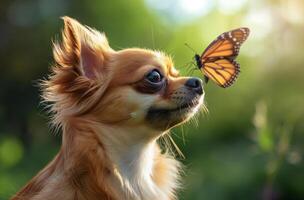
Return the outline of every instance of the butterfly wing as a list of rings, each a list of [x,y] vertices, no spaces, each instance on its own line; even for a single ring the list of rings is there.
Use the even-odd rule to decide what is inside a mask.
[[[233,84],[236,79],[237,78],[240,71],[239,65],[236,61],[227,59],[219,59],[213,62],[206,62],[201,69],[206,76],[215,82],[220,86],[224,88],[228,87]]]
[[[234,59],[238,56],[240,47],[247,38],[250,32],[248,28],[239,28],[222,34],[215,39],[206,49],[203,53],[200,58],[200,62],[201,66],[200,68],[206,76],[215,82],[220,86],[226,88],[233,84],[237,77],[240,71],[239,65]]]
[[[250,32],[248,28],[238,28],[240,29],[235,29],[231,31],[227,32],[224,33],[217,37],[206,49],[201,56],[202,62],[203,62],[211,58],[215,58],[222,57],[233,59],[239,54],[239,49],[243,42],[247,39]]]

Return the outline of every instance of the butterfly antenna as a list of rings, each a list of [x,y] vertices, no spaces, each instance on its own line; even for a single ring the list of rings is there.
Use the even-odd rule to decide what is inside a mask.
[[[187,43],[185,43],[185,47],[186,46],[196,54],[198,53]]]

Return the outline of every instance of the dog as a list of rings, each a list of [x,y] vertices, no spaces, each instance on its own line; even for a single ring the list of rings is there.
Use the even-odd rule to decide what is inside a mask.
[[[176,190],[180,188],[180,175],[181,165],[171,154],[161,150],[157,141],[161,136],[168,133],[170,129],[190,119],[199,109],[203,105],[204,93],[201,79],[180,76],[173,63],[171,58],[162,52],[136,48],[130,48],[116,51],[111,48],[105,35],[92,28],[82,25],[77,20],[67,17],[63,17],[64,25],[61,42],[54,42],[53,46],[54,62],[50,76],[42,82],[42,93],[43,101],[47,104],[52,115],[51,123],[62,131],[62,145],[59,152],[54,159],[11,199],[16,200],[83,200],[171,200],[176,199]]]

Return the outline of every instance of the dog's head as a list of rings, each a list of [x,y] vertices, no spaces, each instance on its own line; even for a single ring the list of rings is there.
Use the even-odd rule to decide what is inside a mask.
[[[203,91],[201,79],[190,77],[182,77],[174,67],[172,60],[163,53],[156,51],[134,48],[117,51],[111,49],[105,36],[97,31],[85,26],[70,18],[64,17],[65,26],[63,32],[63,43],[54,45],[54,54],[56,65],[54,68],[54,73],[46,83],[45,94],[46,99],[54,103],[53,110],[56,114],[56,118],[58,122],[72,116],[86,116],[100,123],[116,125],[133,126],[145,127],[152,130],[163,131],[167,130],[189,119],[198,109],[203,100]]]
[[[108,92],[105,93],[103,101],[105,104],[101,103],[101,107],[109,109],[108,113],[109,120],[116,120],[120,121],[124,119],[128,119],[126,122],[134,124],[143,124],[151,128],[164,131],[186,120],[195,113],[202,101],[203,90],[201,80],[196,78],[186,77],[179,76],[178,72],[175,68],[170,58],[162,53],[158,52],[140,49],[126,49],[115,53],[112,58],[112,62],[109,64],[114,71]],[[109,108],[109,102],[112,102],[113,107]],[[118,116],[111,116],[111,113]]]

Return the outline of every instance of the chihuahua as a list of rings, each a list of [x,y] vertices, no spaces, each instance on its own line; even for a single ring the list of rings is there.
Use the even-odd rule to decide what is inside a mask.
[[[185,122],[195,114],[203,103],[204,94],[201,80],[197,78],[180,76],[170,57],[161,52],[144,49],[132,48],[116,51],[111,48],[105,35],[68,17],[63,17],[64,23],[64,29],[62,33],[62,42],[54,42],[53,51],[55,63],[52,68],[52,72],[48,79],[42,82],[43,99],[48,105],[53,117],[51,122],[62,131],[62,145],[59,152],[52,161],[12,198],[12,200],[102,200],[169,200],[176,199],[176,190],[180,188],[179,177],[181,166],[174,156],[161,149],[157,141],[162,135],[167,134],[171,128]]]

